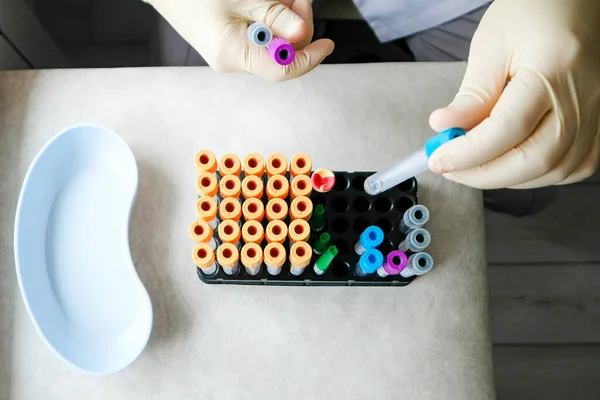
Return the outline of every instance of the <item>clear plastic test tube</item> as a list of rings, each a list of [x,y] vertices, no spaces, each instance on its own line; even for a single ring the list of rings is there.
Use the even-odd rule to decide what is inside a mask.
[[[237,199],[229,197],[222,200],[219,207],[219,215],[222,221],[228,220],[232,220],[238,223],[238,225],[241,225],[242,207],[240,203]]]
[[[354,247],[355,251],[358,255],[362,255],[367,249],[375,248],[379,246],[383,241],[384,237],[384,233],[382,229],[374,225],[370,226],[363,231],[360,236]]]
[[[401,273],[407,266],[408,260],[406,254],[398,250],[396,250],[389,253],[386,258],[384,264],[377,270],[377,274],[382,277],[385,277],[389,275],[397,275]]]
[[[196,203],[196,213],[199,219],[205,220],[214,231],[217,227],[218,223],[217,218],[218,209],[217,202],[214,197],[209,197],[205,196],[198,199]]]
[[[225,273],[229,275],[233,275],[237,273],[239,269],[239,251],[237,247],[230,243],[224,243],[219,246],[217,253],[217,262],[222,268]]]
[[[460,136],[465,135],[465,131],[459,128],[451,128],[436,135],[428,140],[423,148],[416,151],[407,157],[396,162],[384,169],[375,173],[367,178],[364,183],[364,188],[367,194],[372,195],[377,195],[419,174],[428,170],[428,160],[432,153],[443,144]]]
[[[420,252],[424,250],[428,247],[431,242],[431,235],[426,229],[422,228],[417,228],[417,229],[410,231],[403,242],[398,246],[398,250],[405,252]]]
[[[375,272],[379,268],[381,267],[384,261],[383,254],[379,250],[375,249],[367,249],[361,256],[358,263],[356,265],[356,274],[359,276],[365,276]]]
[[[213,236],[213,231],[206,221],[202,220],[196,220],[189,226],[189,232],[190,236],[194,242],[199,243],[204,243],[208,244],[210,248],[215,252],[217,245],[215,238]]]
[[[242,248],[240,254],[241,261],[245,268],[246,273],[247,273],[251,276],[257,275],[260,271],[263,260],[263,253],[262,249],[258,244],[254,243],[246,243]]]
[[[408,258],[408,262],[406,267],[399,273],[403,277],[411,277],[417,275],[422,275],[428,272],[432,269],[434,263],[433,259],[431,255],[425,252],[420,252],[412,255]]]
[[[312,249],[308,243],[304,241],[298,241],[292,245],[289,256],[290,266],[290,273],[295,276],[302,274],[305,270],[305,269],[309,264],[312,257]]]
[[[215,262],[215,254],[214,252],[207,243],[197,243],[194,247],[192,251],[192,257],[195,263],[203,274],[207,276],[211,276],[217,272],[218,268],[217,264]]]
[[[268,244],[265,248],[264,253],[264,261],[267,268],[268,273],[272,275],[278,275],[281,271],[284,263],[286,259],[286,251],[283,245],[277,242],[273,242]]]
[[[403,215],[400,222],[399,227],[400,231],[406,234],[411,230],[419,228],[423,226],[428,222],[430,215],[429,210],[424,205],[418,204],[408,209]]]
[[[238,249],[241,247],[240,243],[241,233],[241,229],[237,222],[233,220],[224,220],[219,224],[218,231],[219,239],[224,243],[229,243],[233,245]]]

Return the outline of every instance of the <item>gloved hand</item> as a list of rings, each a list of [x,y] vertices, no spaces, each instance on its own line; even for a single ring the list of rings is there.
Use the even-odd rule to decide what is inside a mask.
[[[331,40],[321,39],[311,43],[314,30],[312,19],[312,5],[311,0],[144,0],[157,10],[191,46],[195,48],[213,70],[226,73],[245,72],[256,75],[271,81],[281,81],[299,77],[315,68],[333,51],[334,44]],[[296,51],[296,58],[290,65],[281,66],[269,57],[266,48],[256,46],[248,41],[247,34],[248,22],[261,22],[269,26],[275,36],[283,37],[292,43]]]
[[[466,73],[458,94],[449,106],[435,111],[430,115],[430,126],[437,131],[456,126],[466,130],[467,134],[440,147],[430,158],[429,167],[433,172],[442,173],[449,179],[473,187],[484,189],[507,188],[530,188],[577,182],[590,176],[598,166],[600,154],[600,0],[495,0],[482,19],[472,41]]]

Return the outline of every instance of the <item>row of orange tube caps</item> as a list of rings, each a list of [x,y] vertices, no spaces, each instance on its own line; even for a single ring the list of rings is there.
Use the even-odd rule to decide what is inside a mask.
[[[301,269],[308,264],[312,255],[312,249],[308,243],[310,232],[309,220],[312,214],[313,204],[309,197],[312,192],[312,185],[309,175],[312,168],[312,161],[308,155],[301,153],[295,155],[289,164],[290,183],[287,178],[288,162],[282,154],[273,154],[265,161],[259,153],[249,153],[242,162],[235,154],[225,154],[218,163],[213,153],[207,150],[196,153],[195,164],[198,174],[196,181],[196,190],[200,197],[196,203],[196,212],[198,219],[190,225],[190,235],[197,244],[193,252],[194,261],[203,271],[210,268],[215,262],[214,247],[213,231],[216,227],[221,244],[216,251],[216,261],[226,272],[234,267],[240,259],[248,272],[252,274],[264,261],[270,272],[277,272],[285,262],[287,253],[283,244],[288,236],[291,244],[290,253],[290,262]],[[268,244],[263,251],[260,245],[264,238]],[[269,221],[265,229],[261,223],[265,217]],[[284,221],[289,214],[291,221],[288,226]],[[267,201],[266,206],[262,199],[266,193]],[[246,244],[239,250],[241,239]],[[287,197],[292,200],[288,207]],[[241,227],[242,215],[245,222]],[[244,178],[239,177],[244,171]]]

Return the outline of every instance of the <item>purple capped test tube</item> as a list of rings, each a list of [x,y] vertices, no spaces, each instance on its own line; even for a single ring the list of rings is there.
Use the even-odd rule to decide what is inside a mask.
[[[286,39],[279,37],[274,37],[268,45],[267,48],[269,54],[274,61],[283,66],[288,65],[292,63],[295,57],[295,50],[291,44]]]
[[[382,277],[385,277],[389,275],[397,275],[406,267],[408,263],[408,259],[405,253],[399,250],[396,250],[389,253],[383,265],[377,270],[377,274]]]

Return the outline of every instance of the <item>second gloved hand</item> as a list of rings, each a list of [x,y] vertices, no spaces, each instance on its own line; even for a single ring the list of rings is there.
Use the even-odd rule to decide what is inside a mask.
[[[311,43],[313,34],[312,5],[311,0],[145,0],[157,10],[191,46],[195,48],[210,66],[214,70],[225,73],[238,72],[247,72],[271,81],[281,81],[296,78],[312,70],[324,60],[333,50],[334,45],[331,40],[321,39]],[[272,60],[265,47],[258,47],[248,41],[247,34],[248,23],[254,21],[263,23],[271,28],[274,36],[282,37],[290,41],[296,50],[296,58],[292,63],[286,66],[279,65]]]
[[[600,156],[600,0],[496,0],[489,7],[473,38],[467,69],[462,85],[455,99],[449,106],[434,112],[430,118],[431,127],[437,131],[456,126],[468,130],[467,134],[442,146],[432,155],[429,165],[433,172],[442,173],[451,180],[482,189],[509,188],[532,188],[580,181],[591,175],[597,168]]]

